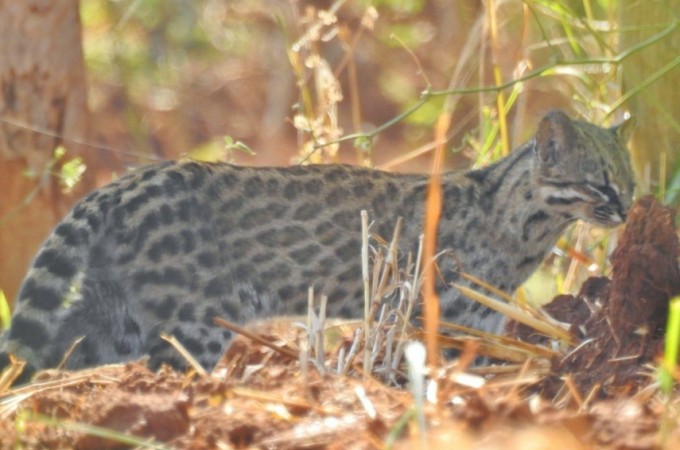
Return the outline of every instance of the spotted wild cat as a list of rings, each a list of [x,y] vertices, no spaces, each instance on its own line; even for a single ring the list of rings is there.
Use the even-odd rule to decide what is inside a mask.
[[[158,335],[163,332],[175,335],[205,367],[212,368],[230,340],[232,334],[212,324],[215,315],[237,322],[268,316],[304,313],[307,307],[307,289],[310,284],[329,296],[328,316],[354,317],[363,315],[360,258],[360,210],[367,209],[379,235],[389,236],[398,216],[404,217],[401,242],[410,251],[421,233],[427,175],[393,173],[341,165],[317,165],[282,168],[246,168],[223,163],[167,162],[138,169],[83,198],[53,231],[35,257],[17,298],[11,329],[2,337],[0,364],[7,364],[7,351],[27,360],[33,369],[55,366],[75,339],[84,336],[65,366],[78,368],[133,359],[149,353],[152,368],[164,361],[182,367],[182,359]],[[633,198],[634,180],[626,145],[631,121],[609,129],[570,119],[558,110],[544,117],[534,138],[495,164],[476,170],[443,174],[443,201],[438,240],[439,250],[451,250],[438,262],[445,282],[439,287],[444,319],[488,331],[499,331],[503,316],[461,296],[449,283],[459,280],[458,270],[466,271],[508,292],[515,290],[540,264],[566,226],[578,219],[609,228],[623,223]]]

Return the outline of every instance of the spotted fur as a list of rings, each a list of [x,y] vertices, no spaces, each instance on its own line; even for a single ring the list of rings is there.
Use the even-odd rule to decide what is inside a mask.
[[[412,250],[421,232],[428,175],[400,174],[340,165],[318,165],[281,168],[252,168],[194,162],[167,162],[139,169],[83,198],[53,231],[36,256],[18,295],[11,329],[5,333],[0,349],[6,364],[8,351],[27,360],[34,369],[56,366],[76,338],[85,336],[67,361],[67,367],[78,368],[128,360],[149,354],[154,368],[164,361],[180,368],[183,362],[158,335],[163,332],[174,335],[206,367],[211,369],[231,339],[230,332],[212,325],[216,315],[237,322],[284,314],[305,313],[308,285],[329,296],[328,312],[330,316],[353,317],[362,315],[362,282],[360,266],[360,211],[364,208],[375,221],[373,232],[388,237],[398,217],[403,217],[402,250]],[[499,331],[503,316],[465,298],[450,286],[464,270],[510,293],[536,269],[567,225],[579,218],[608,228],[623,223],[633,198],[633,174],[625,147],[630,123],[609,129],[570,119],[562,112],[551,112],[541,122],[536,137],[505,158],[483,169],[443,174],[443,201],[438,240],[439,250],[449,250],[438,260],[443,278],[440,288],[444,318],[487,331]]]

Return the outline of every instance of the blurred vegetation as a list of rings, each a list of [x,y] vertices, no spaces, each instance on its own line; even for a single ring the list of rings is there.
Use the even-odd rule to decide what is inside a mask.
[[[538,118],[551,108],[564,108],[574,115],[601,123],[617,122],[628,105],[616,103],[622,96],[619,54],[641,50],[618,48],[623,30],[618,26],[627,3],[613,0],[587,1],[509,1],[381,0],[312,1],[274,0],[82,0],[81,7],[91,103],[101,139],[112,151],[112,160],[127,162],[194,154],[210,158],[233,158],[248,164],[285,164],[298,161],[341,161],[382,166],[401,161],[397,170],[427,170],[430,157],[410,158],[432,149],[432,126],[445,108],[453,113],[448,164],[452,168],[487,162],[530,137]],[[225,135],[254,149],[257,156],[227,155],[223,144]],[[647,26],[653,45],[664,45],[672,19],[667,22]],[[339,145],[319,147],[353,133],[370,133],[363,139],[347,139]],[[678,180],[675,167],[667,167],[666,180]],[[399,119],[385,130],[379,128],[395,118]]]
[[[107,146],[113,166],[181,156],[228,160],[250,165],[281,165],[304,162],[346,162],[405,171],[427,171],[431,168],[434,124],[445,111],[451,114],[445,167],[459,168],[488,163],[530,138],[539,119],[550,109],[561,108],[578,117],[605,125],[618,123],[637,103],[629,101],[644,96],[646,87],[661,79],[673,84],[678,72],[671,65],[655,79],[645,78],[623,90],[621,79],[625,62],[652,49],[678,55],[678,25],[672,14],[662,23],[639,24],[622,28],[630,4],[623,0],[550,1],[546,0],[455,0],[371,0],[305,1],[282,0],[81,0],[85,56],[89,68],[91,105],[101,142]],[[557,290],[568,290],[581,278],[603,267],[613,244],[607,234],[578,224],[561,243],[550,278],[557,279]],[[655,142],[637,143],[636,160],[641,177],[641,194],[651,191],[677,202],[680,180],[680,159],[671,153],[661,160],[655,157]]]

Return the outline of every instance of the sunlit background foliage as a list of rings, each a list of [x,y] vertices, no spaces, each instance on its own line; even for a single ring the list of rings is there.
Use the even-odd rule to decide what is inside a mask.
[[[501,154],[503,133],[499,133],[499,118],[507,125],[510,148],[528,138],[541,114],[552,108],[566,108],[571,114],[603,123],[619,120],[630,105],[616,103],[622,94],[620,65],[612,59],[621,52],[621,6],[618,1],[557,1],[395,0],[300,1],[286,0],[82,0],[81,5],[91,104],[100,124],[98,130],[104,142],[118,152],[113,156],[124,160],[174,157],[195,152],[202,157],[223,157],[223,137],[227,135],[252,147],[258,155],[238,158],[240,162],[252,164],[283,164],[294,162],[314,139],[316,144],[355,132],[370,132],[411,107],[425,89],[473,89],[465,95],[435,96],[357,151],[350,139],[329,155],[331,160],[384,165],[432,141],[433,123],[445,107],[453,111],[448,162],[453,167],[469,165],[493,149],[488,159]],[[496,86],[533,73],[535,77],[504,90],[502,107],[496,91],[474,92],[474,88]],[[398,170],[425,170],[429,165],[426,157],[399,164]],[[660,32],[672,22],[649,24],[649,35]]]

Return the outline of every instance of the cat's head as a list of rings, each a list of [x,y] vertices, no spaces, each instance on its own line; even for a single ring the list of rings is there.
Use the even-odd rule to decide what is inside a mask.
[[[587,122],[571,120],[566,114],[560,111],[553,111],[546,115],[540,124],[535,139],[535,149],[538,159],[538,180],[542,196],[548,205],[571,216],[600,226],[613,227],[623,223],[633,200],[634,186],[634,174],[626,146],[636,122],[631,118],[612,128],[603,128]]]

